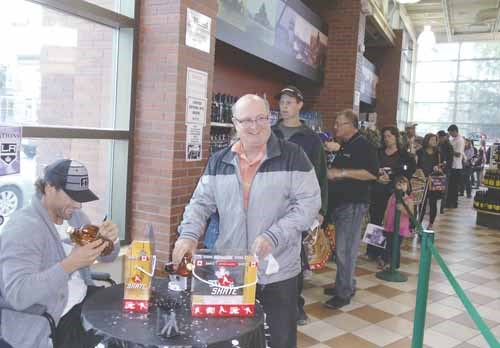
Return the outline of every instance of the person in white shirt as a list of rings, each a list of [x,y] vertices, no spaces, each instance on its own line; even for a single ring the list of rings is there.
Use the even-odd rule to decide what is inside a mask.
[[[447,199],[447,204],[446,204],[448,208],[457,208],[458,204],[458,190],[462,180],[463,180],[462,174],[465,145],[465,140],[459,133],[458,127],[454,124],[449,126],[448,132],[451,137],[452,138],[450,142],[453,148],[453,158],[451,171],[449,179]]]

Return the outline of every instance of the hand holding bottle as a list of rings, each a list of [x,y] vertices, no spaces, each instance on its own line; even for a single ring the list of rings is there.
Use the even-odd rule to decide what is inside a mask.
[[[183,258],[186,254],[193,255],[196,250],[197,246],[197,241],[190,239],[184,238],[180,238],[176,241],[172,255],[172,261],[174,264],[174,268],[177,269],[178,265],[182,262]]]

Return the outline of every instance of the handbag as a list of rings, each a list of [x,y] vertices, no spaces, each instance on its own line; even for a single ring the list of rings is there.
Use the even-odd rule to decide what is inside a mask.
[[[443,192],[446,190],[447,184],[447,177],[440,172],[434,172],[429,175],[429,190],[433,192]],[[441,168],[441,166],[440,155],[438,151],[438,167]]]
[[[334,240],[335,231],[333,225],[329,224],[324,228],[318,226],[308,231],[307,235],[303,241],[304,248],[309,266],[311,270],[318,270],[323,268],[330,258],[332,252],[335,247]]]

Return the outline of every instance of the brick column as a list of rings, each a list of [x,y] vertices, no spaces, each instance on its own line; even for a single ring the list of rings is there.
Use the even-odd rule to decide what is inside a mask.
[[[380,128],[386,125],[397,125],[397,116],[399,93],[400,77],[401,55],[403,36],[403,30],[393,30],[396,35],[395,44],[393,47],[370,47],[366,49],[366,56],[370,61],[376,65],[379,79],[377,86],[377,95],[375,112],[377,112],[377,126]]]
[[[155,231],[157,255],[161,261],[166,261],[169,257],[175,233],[185,207],[205,166],[208,154],[209,134],[209,126],[205,127],[203,141],[203,161],[193,162],[185,162],[186,128],[185,124],[186,90],[186,68],[190,67],[208,72],[208,83],[207,108],[210,109],[213,76],[217,4],[216,0],[199,1],[191,0],[141,0],[137,72],[137,87],[133,149],[134,165],[132,173],[131,227],[132,238],[142,238],[146,223],[152,223]],[[212,18],[211,39],[211,49],[209,54],[190,47],[185,47],[186,14],[187,6]]]
[[[359,90],[362,56],[362,52],[358,51],[359,44],[364,42],[365,33],[366,17],[361,11],[361,0],[337,0],[335,5],[328,5],[321,11],[323,18],[329,25],[327,56],[324,81],[321,87],[306,92],[306,102],[311,104],[311,109],[322,113],[325,129],[333,129],[333,124],[335,113],[347,108],[351,108],[359,112],[359,106],[354,107],[354,93]]]

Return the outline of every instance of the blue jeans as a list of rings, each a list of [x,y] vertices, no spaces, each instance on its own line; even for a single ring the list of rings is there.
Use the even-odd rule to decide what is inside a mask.
[[[332,216],[335,228],[336,250],[336,262],[337,266],[336,279],[336,296],[346,299],[349,299],[354,292],[356,287],[355,274],[355,269],[361,236],[361,227],[362,221],[368,210],[369,203],[346,203],[338,206],[333,209]]]

